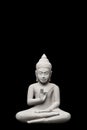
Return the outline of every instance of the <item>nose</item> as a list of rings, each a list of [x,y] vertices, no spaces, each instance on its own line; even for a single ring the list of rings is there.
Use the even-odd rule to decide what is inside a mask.
[[[46,75],[42,74],[42,78],[45,78],[45,76]]]

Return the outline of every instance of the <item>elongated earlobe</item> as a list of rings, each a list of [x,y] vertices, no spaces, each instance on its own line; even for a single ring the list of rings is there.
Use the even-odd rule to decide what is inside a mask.
[[[52,71],[50,73],[49,81],[51,81]]]
[[[35,72],[36,78],[36,83],[38,80],[37,73],[37,69]]]
[[[36,76],[36,82],[38,82],[38,78]]]

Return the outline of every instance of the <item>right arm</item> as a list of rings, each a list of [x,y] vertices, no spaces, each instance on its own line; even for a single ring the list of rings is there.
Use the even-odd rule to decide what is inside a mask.
[[[33,98],[34,96],[34,86],[32,85],[30,85],[28,89],[27,99],[27,103],[29,106],[33,105],[37,105],[43,103],[45,99],[45,97],[41,98]]]

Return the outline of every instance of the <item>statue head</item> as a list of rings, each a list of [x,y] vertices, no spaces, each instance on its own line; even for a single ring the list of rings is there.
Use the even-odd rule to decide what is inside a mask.
[[[51,72],[52,67],[51,63],[50,63],[45,54],[43,54],[41,58],[36,65],[36,80],[41,82],[42,83],[48,83],[46,82],[50,81],[52,70]]]

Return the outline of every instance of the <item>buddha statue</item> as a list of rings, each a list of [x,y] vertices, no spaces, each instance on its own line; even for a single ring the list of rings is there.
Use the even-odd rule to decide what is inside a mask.
[[[55,84],[50,82],[50,80],[52,73],[52,66],[45,54],[43,54],[41,58],[36,65],[36,71],[35,69],[36,79],[36,83],[34,83],[30,85],[29,86],[27,94],[27,104],[28,104],[30,108],[26,110],[21,111],[16,114],[16,119],[22,122],[29,123],[29,124],[32,123],[62,123],[67,121],[70,120],[71,116],[71,114],[59,108],[60,104],[60,95],[59,86]]]

